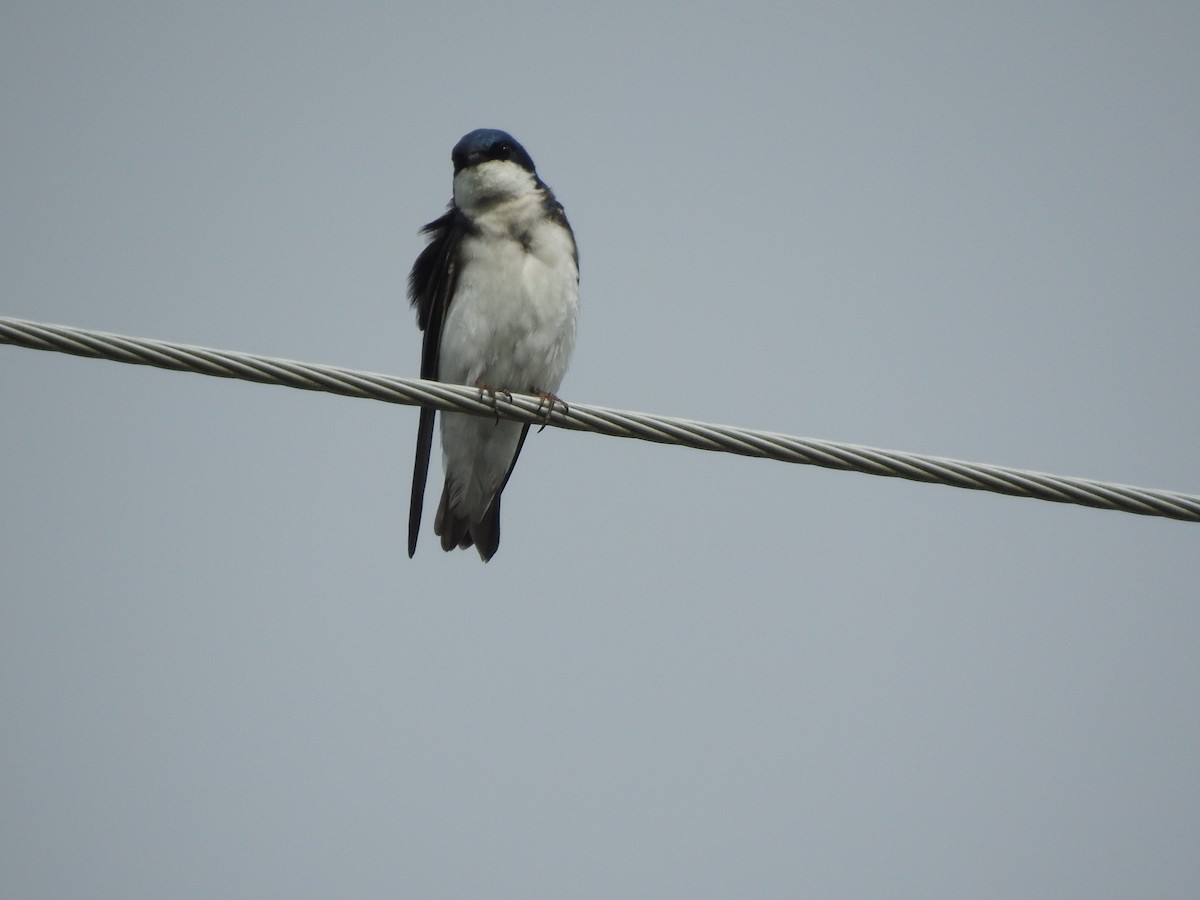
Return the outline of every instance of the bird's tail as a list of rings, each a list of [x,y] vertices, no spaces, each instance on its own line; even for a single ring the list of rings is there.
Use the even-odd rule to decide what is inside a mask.
[[[489,561],[498,549],[500,537],[500,492],[496,493],[484,514],[477,522],[473,522],[466,516],[450,508],[450,489],[448,481],[444,487],[434,523],[434,533],[440,537],[443,550],[450,551],[456,548],[465,549],[475,546],[483,562]]]

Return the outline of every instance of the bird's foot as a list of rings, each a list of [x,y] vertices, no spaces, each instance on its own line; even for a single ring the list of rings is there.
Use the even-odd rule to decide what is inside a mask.
[[[503,394],[510,404],[513,398],[511,391],[503,387],[497,387],[486,383],[479,378],[475,383],[475,387],[479,390],[479,398],[482,402],[485,393],[490,397],[496,423],[500,422],[497,407],[497,394]]]
[[[535,395],[539,397],[539,403],[536,412],[542,416],[543,422],[537,433],[539,433],[546,427],[555,409],[555,405],[561,405],[564,414],[570,411],[568,404],[552,392],[540,390],[534,391]]]

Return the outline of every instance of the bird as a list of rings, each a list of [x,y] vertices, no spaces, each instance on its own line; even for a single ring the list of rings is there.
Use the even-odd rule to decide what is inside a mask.
[[[579,307],[579,261],[577,244],[561,203],[538,175],[530,153],[508,133],[497,129],[476,129],[463,136],[453,149],[453,195],[446,212],[421,230],[428,240],[409,273],[408,293],[422,337],[420,378],[473,386],[496,403],[498,394],[510,398],[513,391],[535,394],[544,402],[547,419],[556,406],[567,406],[556,396],[574,348]],[[441,442],[445,480],[433,527],[445,551],[475,547],[485,563],[497,552],[500,538],[500,499],[528,434],[529,424],[459,413],[441,414]],[[409,515],[408,554],[413,558],[419,534],[436,411],[421,407]]]

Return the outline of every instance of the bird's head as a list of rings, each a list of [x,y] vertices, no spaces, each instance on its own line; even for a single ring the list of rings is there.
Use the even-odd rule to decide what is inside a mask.
[[[467,134],[457,143],[452,152],[454,168],[454,195],[456,204],[466,212],[522,196],[541,186],[533,161],[521,144],[507,132],[495,129],[477,129]]]

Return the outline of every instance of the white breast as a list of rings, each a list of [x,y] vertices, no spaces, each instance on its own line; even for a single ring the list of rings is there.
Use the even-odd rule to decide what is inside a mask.
[[[475,219],[479,233],[466,236],[460,249],[458,283],[443,327],[440,355],[439,379],[470,385],[480,381],[497,388],[523,392],[558,390],[573,349],[578,308],[578,275],[572,239],[567,229],[543,216],[540,196],[529,195],[499,206]]]

